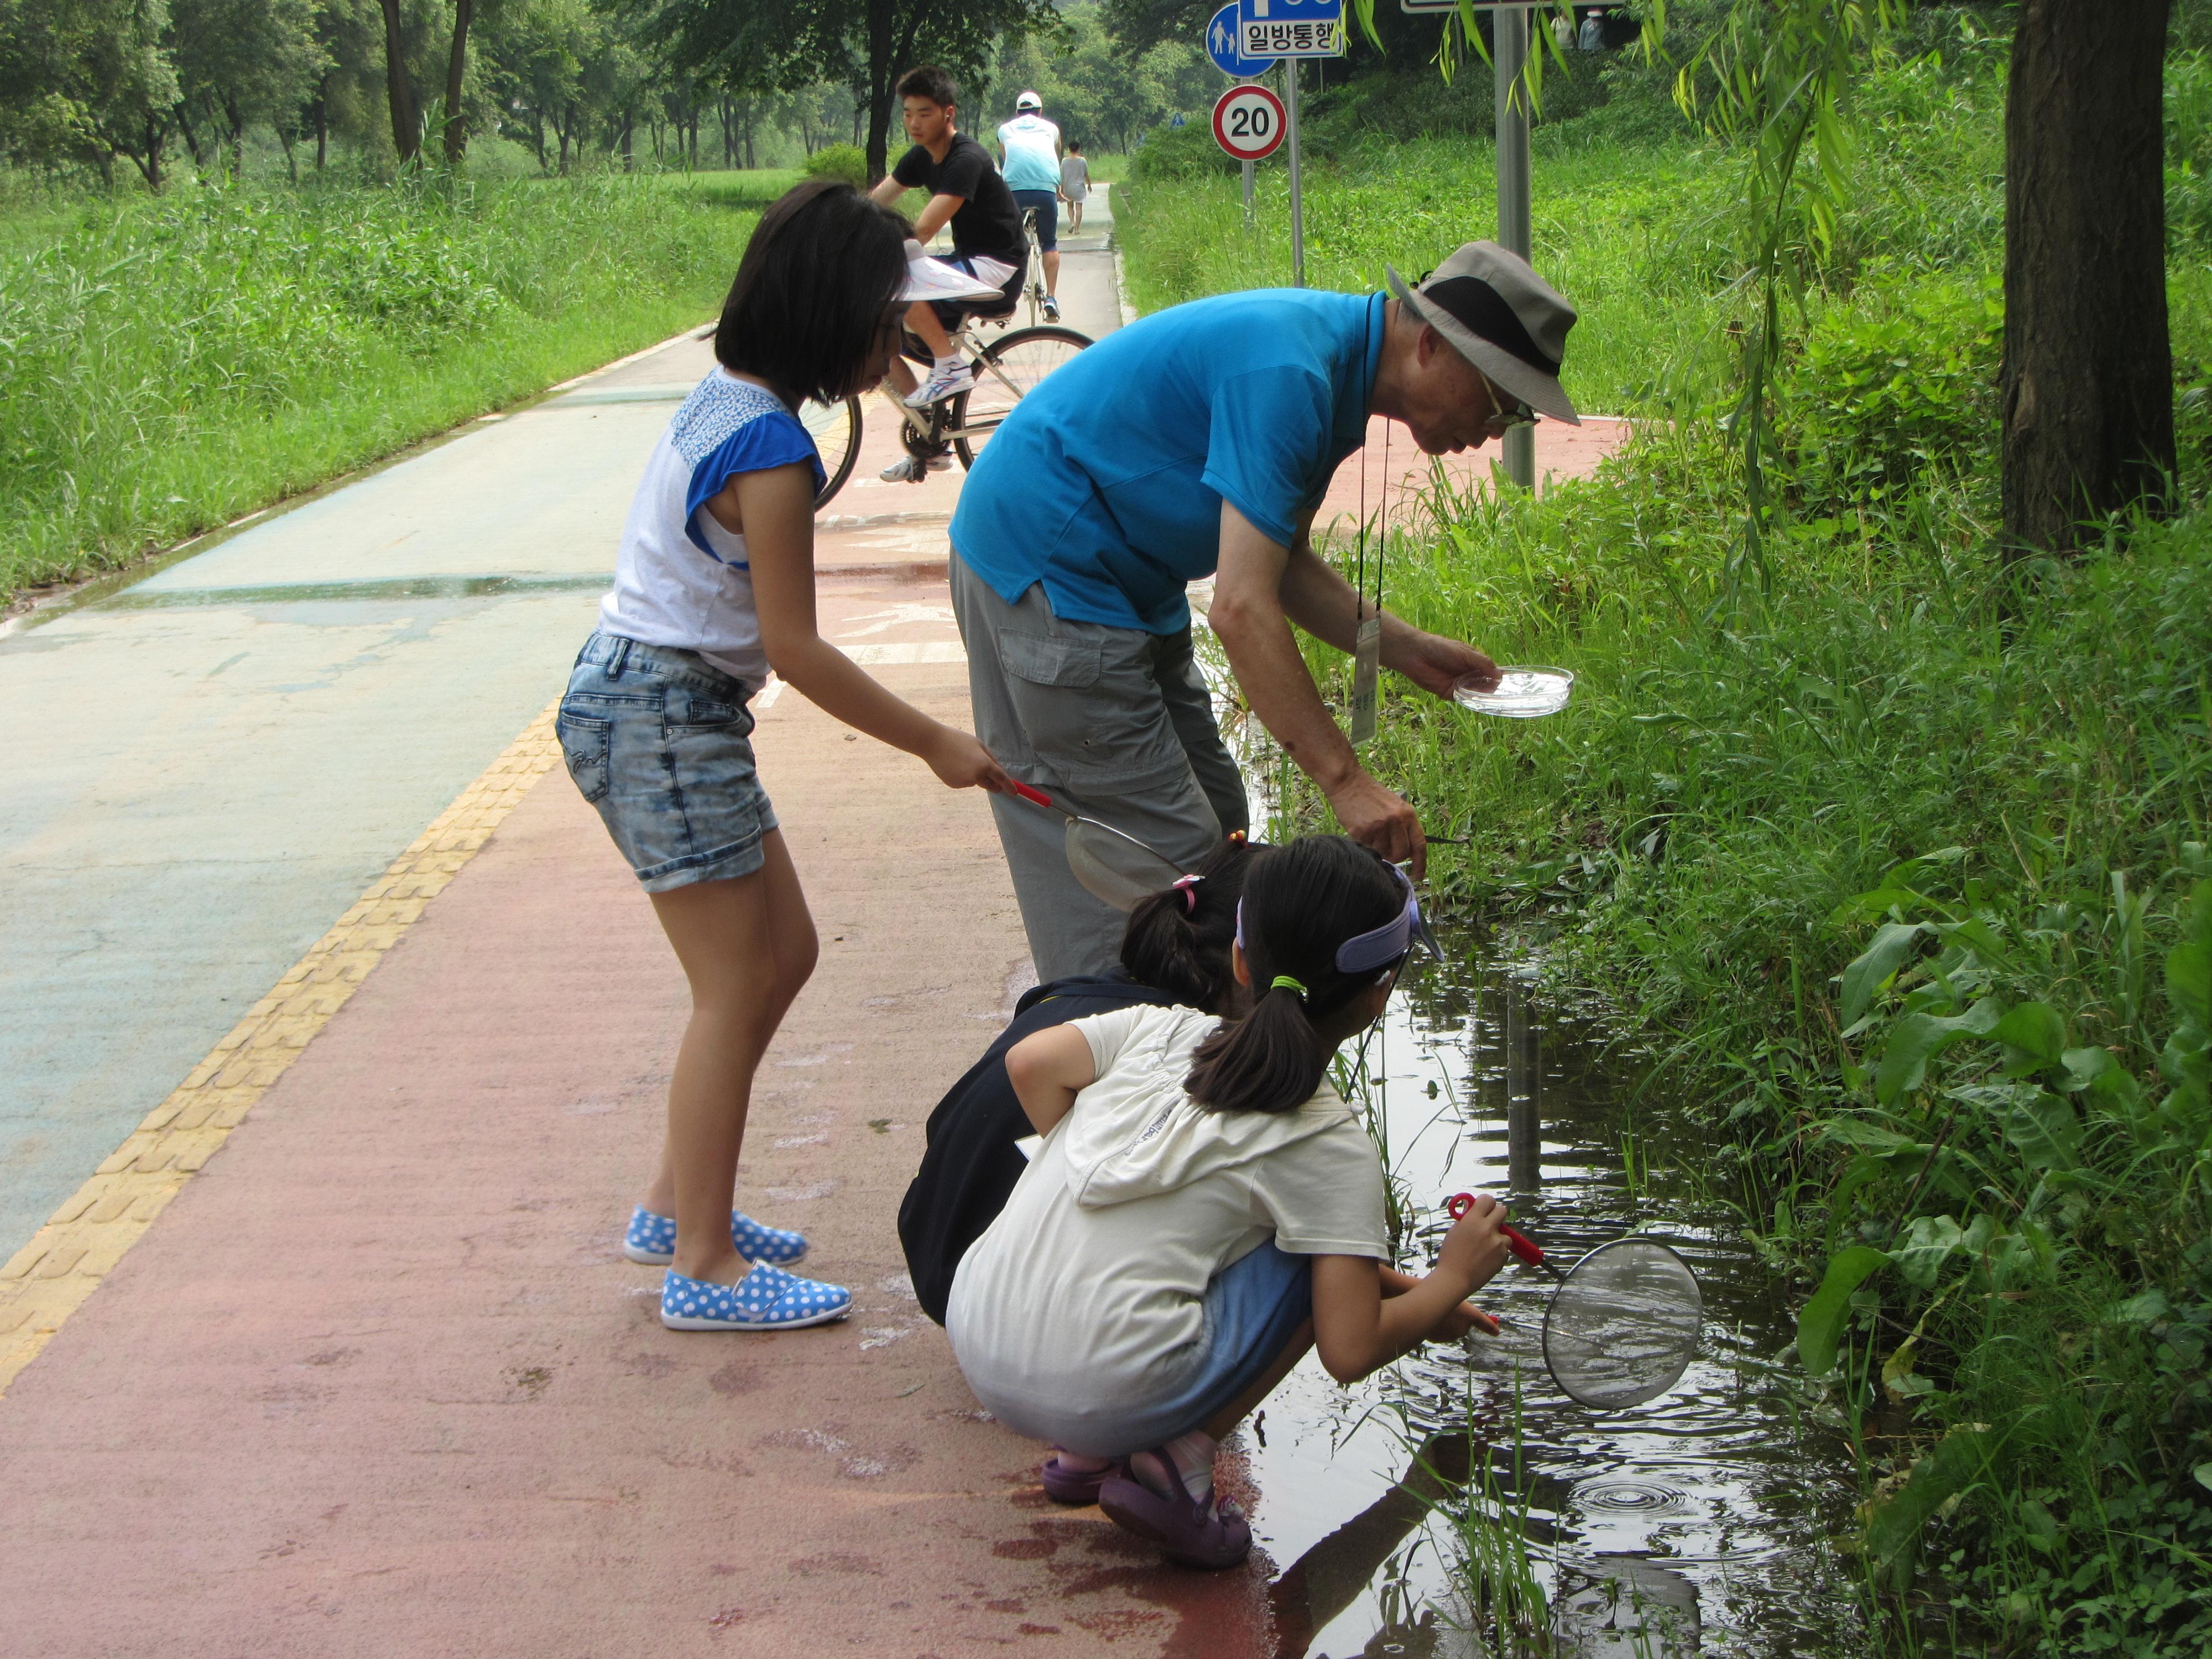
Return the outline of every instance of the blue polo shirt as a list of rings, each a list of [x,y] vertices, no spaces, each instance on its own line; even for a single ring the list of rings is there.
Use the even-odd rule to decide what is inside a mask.
[[[1123,328],[1070,359],[1024,398],[985,446],[963,487],[949,534],[957,554],[1010,605],[1041,580],[1056,617],[1169,635],[1189,625],[1185,584],[1213,574],[1218,560],[1220,505],[1225,499],[1272,539],[1288,546],[1303,511],[1319,501],[1339,464],[1363,444],[1382,340],[1385,298],[1284,289],[1237,293],[1176,306]]]

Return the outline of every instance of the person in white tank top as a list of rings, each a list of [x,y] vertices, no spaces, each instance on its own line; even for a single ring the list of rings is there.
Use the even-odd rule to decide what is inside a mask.
[[[689,981],[694,1006],[670,1083],[666,1139],[620,1246],[631,1261],[664,1265],[661,1322],[677,1330],[768,1330],[820,1324],[844,1317],[853,1301],[847,1289],[786,1272],[808,1253],[804,1236],[756,1220],[732,1204],[752,1076],[783,1015],[813,969],[818,945],[803,892],[754,761],[748,702],[773,672],[836,720],[922,759],[946,786],[1008,792],[1011,780],[972,735],[942,724],[891,694],[818,635],[815,608],[812,513],[823,469],[795,409],[805,399],[837,400],[881,380],[907,304],[969,280],[924,259],[903,218],[841,183],[802,183],[763,215],[750,238],[714,338],[718,363],[687,398],[653,451],[623,530],[614,580],[562,697],[556,726],[568,771],[640,878]]]

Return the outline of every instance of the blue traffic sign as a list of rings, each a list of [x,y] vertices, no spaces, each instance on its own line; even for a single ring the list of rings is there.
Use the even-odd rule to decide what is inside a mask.
[[[1343,0],[1238,0],[1236,49],[1243,57],[1328,58],[1343,55]]]
[[[1226,74],[1237,79],[1249,79],[1261,76],[1274,66],[1274,58],[1248,58],[1237,51],[1238,0],[1230,0],[1212,17],[1206,33],[1206,48],[1213,64]]]

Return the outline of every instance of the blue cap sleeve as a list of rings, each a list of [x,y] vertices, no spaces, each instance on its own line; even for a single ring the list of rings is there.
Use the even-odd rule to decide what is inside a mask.
[[[1224,377],[1212,396],[1204,482],[1273,540],[1287,548],[1294,538],[1297,517],[1313,492],[1313,476],[1328,463],[1333,453],[1334,392],[1327,378],[1305,367],[1284,364]]]
[[[697,512],[738,474],[770,470],[805,460],[811,467],[817,494],[826,482],[826,472],[811,437],[794,416],[781,409],[763,413],[740,427],[694,465],[686,495],[684,518],[686,533],[696,546],[719,562],[725,562],[708,544],[695,521]]]

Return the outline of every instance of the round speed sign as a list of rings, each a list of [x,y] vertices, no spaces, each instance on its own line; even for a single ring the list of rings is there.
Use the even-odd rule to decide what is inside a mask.
[[[1276,94],[1261,85],[1246,84],[1232,87],[1219,98],[1212,111],[1212,129],[1218,143],[1230,155],[1241,161],[1257,161],[1273,153],[1284,139],[1285,126],[1284,105]]]

